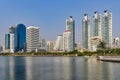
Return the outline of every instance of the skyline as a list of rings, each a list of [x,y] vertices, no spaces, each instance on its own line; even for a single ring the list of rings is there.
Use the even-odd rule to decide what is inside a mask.
[[[26,25],[27,27],[30,26],[35,26],[40,27],[40,36],[44,37],[46,41],[49,40],[55,41],[58,35],[62,35],[60,34],[65,31],[65,21],[69,16],[73,16],[73,18],[75,21],[75,28],[76,38],[76,42],[81,42],[82,30],[82,19],[84,14],[87,13],[90,17],[90,19],[91,21],[94,14],[94,11],[98,11],[99,13],[103,15],[104,11],[104,10],[108,9],[113,15],[113,37],[119,37],[120,32],[119,31],[119,25],[120,25],[119,21],[120,17],[119,15],[120,11],[119,4],[120,1],[116,1],[116,2],[112,0],[100,1],[93,1],[95,0],[90,1],[76,0],[77,1],[68,0],[70,1],[66,0],[67,1],[61,0],[62,1],[54,0],[50,1],[44,0],[39,1],[39,0],[32,1],[32,0],[27,1],[22,0],[20,1],[16,1],[14,0],[10,2],[7,1],[9,0],[1,0],[0,3],[1,14],[0,12],[1,17],[0,19],[1,23],[0,26],[1,26],[0,31],[0,44],[4,45],[3,44],[4,42],[4,38],[5,34],[7,34],[9,30],[9,26],[16,25],[20,23],[22,23]],[[91,26],[91,28],[93,28],[92,24]],[[49,35],[50,33],[51,35],[51,36]],[[93,23],[89,23],[91,24]],[[87,5],[84,5],[85,4]]]

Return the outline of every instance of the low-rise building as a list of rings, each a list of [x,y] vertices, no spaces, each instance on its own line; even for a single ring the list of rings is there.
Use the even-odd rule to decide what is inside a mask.
[[[63,49],[63,36],[61,35],[60,34],[57,38],[57,39],[54,46],[54,50],[57,51],[62,51]]]
[[[113,48],[120,48],[120,38],[117,37],[113,39]]]
[[[98,46],[102,40],[102,37],[98,36],[94,36],[96,37],[91,37],[91,51],[96,51],[98,48]]]

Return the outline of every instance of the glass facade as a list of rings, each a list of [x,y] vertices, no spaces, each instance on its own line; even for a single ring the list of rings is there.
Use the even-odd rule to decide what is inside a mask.
[[[93,22],[93,36],[101,36],[101,15],[96,11],[95,13],[94,11]]]
[[[10,49],[10,34],[5,34],[5,49]]]
[[[85,49],[90,50],[90,20],[88,14],[84,14],[84,17],[82,21],[82,47]]]
[[[105,41],[106,47],[112,48],[112,13],[108,12],[110,11],[105,10],[104,13],[102,21],[103,19],[103,34],[102,35],[104,43]]]
[[[73,41],[72,39],[73,42],[73,50],[75,47],[75,19],[74,21],[72,16],[70,16],[66,21],[66,30],[71,30],[72,34],[71,33],[72,36]]]
[[[14,35],[14,46],[15,52],[22,51],[24,51],[25,53],[26,49],[26,29],[25,25],[21,24],[18,24],[15,30]]]

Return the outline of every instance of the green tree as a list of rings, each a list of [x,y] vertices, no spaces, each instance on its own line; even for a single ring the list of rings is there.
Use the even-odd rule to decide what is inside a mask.
[[[98,45],[97,47],[100,49],[106,49],[106,45],[105,42],[101,41]]]

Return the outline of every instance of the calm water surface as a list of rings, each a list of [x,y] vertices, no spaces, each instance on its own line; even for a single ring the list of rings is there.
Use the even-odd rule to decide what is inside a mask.
[[[98,61],[94,58],[87,59],[82,57],[0,57],[0,80],[120,80],[120,63],[104,62]]]

